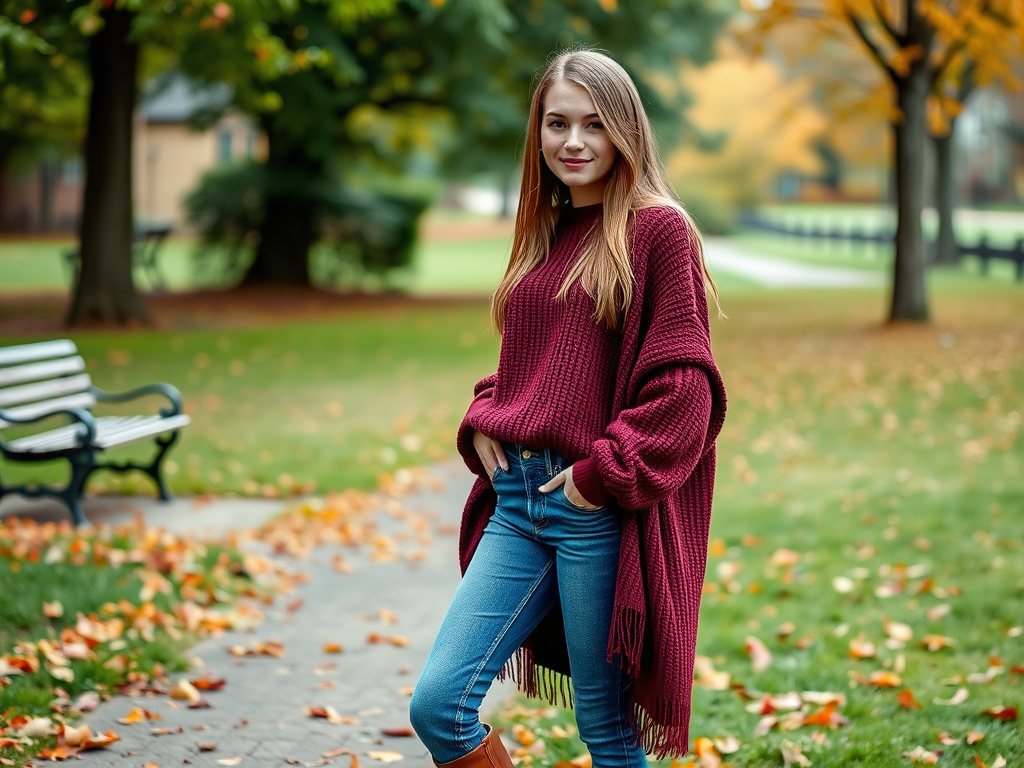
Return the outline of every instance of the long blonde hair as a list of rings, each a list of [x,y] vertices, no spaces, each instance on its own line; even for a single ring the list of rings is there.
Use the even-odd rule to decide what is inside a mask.
[[[599,117],[618,153],[604,190],[603,226],[590,233],[580,258],[567,275],[555,299],[564,300],[577,279],[595,302],[594,320],[614,329],[619,328],[633,298],[633,275],[628,245],[628,219],[631,212],[646,208],[668,206],[679,211],[693,231],[706,287],[718,303],[718,290],[708,270],[696,226],[676,198],[659,159],[652,130],[636,87],[624,69],[609,56],[590,50],[572,50],[552,59],[538,80],[531,99],[523,165],[521,189],[509,265],[492,301],[492,320],[501,333],[510,296],[521,279],[547,258],[560,214],[570,203],[569,187],[559,180],[542,160],[540,138],[544,94],[557,81],[568,80],[585,88],[593,100]]]

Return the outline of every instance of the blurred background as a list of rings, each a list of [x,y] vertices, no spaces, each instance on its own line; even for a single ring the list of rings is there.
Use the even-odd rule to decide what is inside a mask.
[[[552,51],[585,44],[607,50],[627,67],[643,92],[670,178],[707,237],[708,257],[735,322],[717,324],[723,345],[765,301],[794,309],[793,323],[846,304],[866,322],[942,319],[980,290],[1018,306],[1024,271],[1024,101],[1020,16],[964,3],[835,4],[666,0],[301,0],[297,2],[138,0],[121,3],[5,0],[0,36],[0,337],[49,338],[77,328],[94,377],[114,388],[157,379],[181,385],[195,422],[174,465],[179,490],[279,494],[297,489],[372,485],[383,470],[451,455],[451,438],[473,381],[493,370],[497,341],[489,329],[485,304],[508,259],[530,82]],[[951,298],[932,311],[934,291]]]
[[[98,386],[117,391],[162,380],[179,386],[192,421],[165,466],[177,494],[282,498],[354,489],[400,491],[419,477],[410,469],[455,460],[454,436],[477,381],[496,370],[499,341],[490,324],[489,300],[508,258],[531,79],[551,53],[578,44],[607,50],[627,68],[643,94],[671,180],[701,228],[726,317],[711,313],[714,349],[729,391],[729,416],[718,443],[719,464],[692,736],[739,734],[742,744],[704,740],[699,766],[762,765],[818,765],[934,763],[943,749],[953,764],[1000,765],[1020,750],[1022,649],[1024,458],[1019,442],[1024,386],[1024,11],[1013,0],[105,0],[0,0],[0,345],[70,336]],[[762,730],[743,684],[762,692],[849,690],[851,729],[836,732],[835,701],[819,713],[820,732]],[[521,765],[568,765],[583,749],[565,712],[525,704],[502,715],[523,746]],[[147,476],[96,474],[89,494],[153,494]],[[67,469],[0,462],[3,483],[59,481]],[[750,634],[763,637],[776,661],[750,668]]]

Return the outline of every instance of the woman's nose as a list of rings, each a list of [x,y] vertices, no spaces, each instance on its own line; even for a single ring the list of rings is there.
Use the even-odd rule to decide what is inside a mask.
[[[584,145],[581,138],[580,132],[578,128],[571,128],[565,144],[566,148],[570,150],[575,150],[582,149]]]

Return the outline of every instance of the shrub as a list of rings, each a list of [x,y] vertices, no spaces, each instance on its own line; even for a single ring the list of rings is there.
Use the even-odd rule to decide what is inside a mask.
[[[235,282],[241,278],[252,259],[264,219],[264,205],[269,192],[307,199],[314,211],[318,247],[311,250],[311,273],[315,282],[328,285],[357,281],[367,275],[383,279],[390,271],[410,265],[419,219],[432,200],[431,190],[403,187],[376,188],[337,181],[311,179],[305,175],[269,171],[266,166],[251,161],[219,166],[205,174],[196,189],[185,198],[187,218],[201,238],[197,252],[200,268],[216,272],[222,281]]]

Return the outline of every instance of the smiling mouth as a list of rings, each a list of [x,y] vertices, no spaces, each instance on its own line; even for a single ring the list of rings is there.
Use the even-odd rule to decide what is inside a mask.
[[[577,170],[582,168],[591,161],[587,160],[568,158],[562,158],[561,161],[568,169]]]

